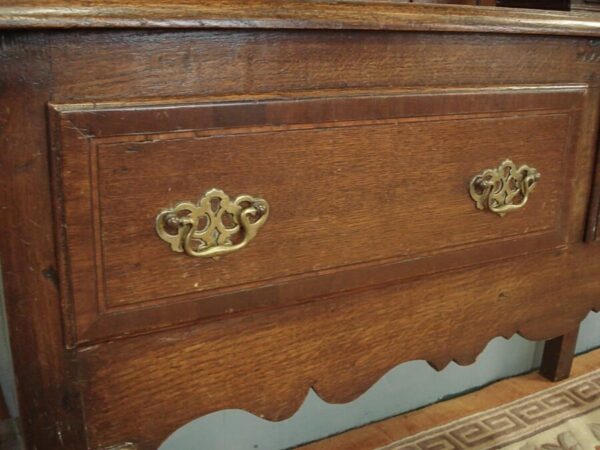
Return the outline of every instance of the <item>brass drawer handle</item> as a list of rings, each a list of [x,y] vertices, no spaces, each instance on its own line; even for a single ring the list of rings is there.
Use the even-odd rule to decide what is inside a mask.
[[[188,256],[199,257],[216,257],[242,249],[255,237],[258,231],[265,223],[269,214],[269,206],[266,200],[248,195],[241,195],[232,201],[226,193],[218,189],[210,189],[197,203],[187,202],[180,202],[172,208],[163,211],[156,217],[156,232],[160,238],[170,244],[172,250],[176,252],[185,252]]]
[[[469,190],[472,198],[476,203],[477,208],[483,210],[487,209],[501,216],[521,208],[527,203],[529,195],[534,189],[541,176],[537,169],[524,165],[519,168],[508,158],[497,169],[488,169],[474,177],[471,181]]]

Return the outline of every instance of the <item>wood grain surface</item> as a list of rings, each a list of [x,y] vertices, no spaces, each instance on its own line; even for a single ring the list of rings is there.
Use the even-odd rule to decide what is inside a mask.
[[[20,415],[30,448],[81,450],[85,442],[78,390],[73,382],[77,378],[72,354],[66,351],[64,344],[56,262],[47,148],[47,132],[45,110],[51,82],[48,44],[45,37],[22,34],[3,37],[0,55],[0,165],[0,254],[2,258],[2,272],[13,362],[16,373]]]
[[[439,370],[453,360],[461,364],[470,364],[494,336],[510,337],[516,332],[529,339],[542,340],[561,335],[574,328],[591,309],[600,310],[597,273],[600,269],[597,245],[570,251],[557,251],[482,265],[475,269],[461,270],[320,301],[296,307],[276,310],[122,340],[80,350],[89,441],[100,447],[129,441],[144,449],[153,449],[172,432],[185,423],[204,414],[221,409],[239,408],[270,420],[280,420],[290,417],[301,405],[310,387],[326,402],[341,403],[355,399],[399,362],[423,359]]]
[[[551,339],[573,330],[589,309],[598,309],[600,246],[584,242],[589,205],[598,202],[598,194],[591,191],[595,165],[599,91],[597,43],[591,38],[492,34],[316,30],[133,30],[3,31],[0,49],[0,248],[19,397],[29,449],[95,449],[128,443],[140,449],[155,449],[165,437],[187,421],[220,408],[243,408],[276,421],[294,412],[311,386],[327,401],[349,401],[364,391],[394,365],[412,359],[426,359],[439,369],[452,359],[469,364],[490,338],[519,332],[530,339]],[[565,136],[563,119],[542,118],[517,119],[518,114],[494,118],[506,126],[488,128],[497,138],[519,148],[522,157],[547,155],[539,160],[548,165],[549,155],[558,165],[543,169],[556,180],[565,160],[569,162],[567,196],[553,184],[548,193],[568,199],[561,224],[562,245],[551,249],[524,245],[524,254],[505,255],[503,245],[448,259],[403,279],[374,270],[356,281],[365,287],[367,277],[385,281],[349,292],[331,284],[331,293],[309,303],[277,303],[222,319],[188,323],[188,312],[166,318],[158,307],[147,310],[150,319],[112,312],[112,326],[126,329],[146,321],[169,326],[158,332],[144,327],[143,334],[68,349],[75,311],[63,297],[69,276],[60,239],[64,216],[54,217],[53,209],[60,211],[61,191],[51,189],[49,162],[59,149],[51,149],[51,142],[61,142],[55,133],[80,133],[81,142],[90,138],[84,129],[48,128],[48,105],[86,105],[98,103],[118,109],[127,105],[221,103],[251,97],[260,101],[318,91],[321,97],[346,91],[485,89],[580,84],[582,101],[572,135]],[[565,16],[511,13],[504,20],[488,12],[440,7],[436,11],[449,14],[449,29],[514,32],[524,28],[539,33],[581,33],[579,19],[565,24]],[[424,4],[406,10],[382,2],[358,17],[359,3],[338,4],[340,17],[391,27],[386,19],[416,28],[435,25]],[[268,4],[257,2],[255,13],[232,4],[219,11],[228,18],[213,26],[291,26],[285,14],[311,14],[303,5],[297,12],[282,12],[282,21],[257,22]],[[439,155],[455,155],[462,163],[474,165],[486,156],[444,149],[452,140],[439,143]],[[559,135],[574,144],[562,160],[554,148]],[[414,141],[418,131],[431,138],[432,132],[415,123],[408,133],[417,148],[433,148]],[[372,124],[369,135],[384,149],[394,147],[392,134],[377,138]],[[411,248],[433,247],[445,232],[411,243]],[[353,149],[350,128],[331,136]],[[312,131],[303,131],[306,144],[325,144]],[[278,286],[259,291],[256,298],[276,298]],[[430,129],[449,137],[452,132],[442,120]],[[500,143],[491,143],[490,165],[496,164]],[[112,170],[124,149],[116,144],[112,148]],[[172,142],[156,142],[156,149],[178,151]],[[556,227],[555,216],[539,209],[541,217],[547,217],[547,226]],[[470,231],[446,223],[462,240]],[[140,131],[157,120],[144,123],[140,118],[130,125]],[[450,176],[435,164],[437,179],[450,180]],[[451,138],[467,144],[469,129]],[[349,254],[323,256],[331,265]],[[325,22],[324,27],[349,25],[341,19]],[[326,183],[297,168],[309,182]],[[307,260],[285,262],[305,269]],[[520,148],[517,140],[540,139]],[[278,159],[296,164],[291,153]],[[87,17],[98,26],[105,26],[96,16]],[[148,189],[154,185],[139,178],[137,182]],[[253,186],[231,187],[232,194]],[[336,150],[340,164],[345,162],[341,149]],[[114,285],[126,290],[125,278]],[[402,246],[396,230],[387,229]],[[115,329],[105,329],[103,336],[114,335]],[[425,156],[410,156],[422,164]],[[357,149],[348,154],[357,162]]]
[[[369,1],[352,0],[346,1],[318,0],[307,2],[298,0],[282,2],[275,0],[260,0],[249,2],[237,0],[213,0],[200,3],[194,0],[180,0],[166,4],[157,1],[139,0],[103,0],[68,2],[61,0],[6,0],[0,8],[0,28],[11,29],[36,28],[238,28],[315,29],[368,29],[387,30],[515,33],[600,36],[600,22],[594,14],[467,6],[406,3],[385,0]]]
[[[304,97],[265,101],[243,99],[217,104],[105,107],[95,104],[76,111],[72,105],[58,107],[57,178],[64,208],[58,213],[59,229],[64,229],[67,266],[63,284],[69,286],[78,342],[126,333],[218,315],[303,301],[435,271],[473,264],[558,245],[566,241],[565,224],[569,222],[570,183],[577,147],[575,139],[585,87],[565,86],[495,88],[406,94],[376,92],[357,94],[348,91],[321,98],[307,92]],[[174,252],[156,236],[154,221],[162,209],[182,201],[196,201],[210,188],[220,188],[233,195],[246,193],[268,199],[271,206],[270,220],[247,249],[219,259],[198,259]],[[475,174],[497,166],[509,156],[519,165],[530,164],[544,176],[524,211],[504,218],[478,210],[468,193],[468,184]],[[142,320],[158,310],[162,310],[160,321]],[[122,322],[110,320],[119,311]]]
[[[551,381],[560,381],[570,376],[571,369],[579,332],[579,326],[574,329],[563,335],[557,337],[546,342],[542,359],[542,363],[540,369],[540,373]]]

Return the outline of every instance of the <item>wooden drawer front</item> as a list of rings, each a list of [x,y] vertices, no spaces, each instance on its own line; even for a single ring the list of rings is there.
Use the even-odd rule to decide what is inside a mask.
[[[57,189],[63,206],[58,218],[64,232],[60,248],[64,248],[65,307],[69,313],[71,344],[238,311],[287,304],[444,269],[483,262],[559,245],[565,240],[563,225],[567,217],[578,116],[585,90],[580,85],[529,88],[444,90],[421,92],[340,92],[298,95],[292,98],[211,99],[192,104],[98,105],[53,105]],[[155,233],[155,218],[162,210],[182,201],[196,201],[210,188],[220,188],[233,197],[244,193],[265,198],[270,204],[270,217],[248,247],[218,259],[196,258],[172,251]],[[496,167],[507,158],[537,168],[542,177],[525,208],[504,217],[477,209],[467,190],[471,179],[485,169]]]

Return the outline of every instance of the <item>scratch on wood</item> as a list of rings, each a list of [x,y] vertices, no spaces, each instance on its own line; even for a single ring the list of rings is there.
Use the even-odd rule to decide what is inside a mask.
[[[98,450],[137,450],[138,448],[139,447],[135,444],[131,442],[126,442],[124,443],[101,448]]]

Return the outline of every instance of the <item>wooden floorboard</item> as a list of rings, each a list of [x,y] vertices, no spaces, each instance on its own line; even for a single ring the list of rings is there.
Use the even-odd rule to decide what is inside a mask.
[[[299,447],[302,450],[372,450],[392,443],[400,439],[463,417],[505,404],[531,394],[556,385],[535,372],[524,375],[499,381],[480,390],[454,399],[438,403],[419,410],[354,429],[332,437]],[[593,370],[600,368],[600,349],[578,356],[574,361],[571,378],[582,375]]]

